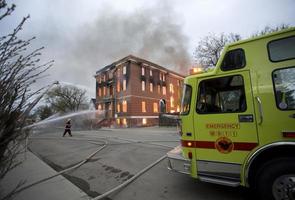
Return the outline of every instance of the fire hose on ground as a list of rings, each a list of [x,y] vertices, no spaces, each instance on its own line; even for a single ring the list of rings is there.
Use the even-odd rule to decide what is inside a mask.
[[[34,182],[19,189],[14,192],[14,194],[15,194],[19,193],[36,185],[51,179],[58,176],[75,169],[78,168],[89,161],[90,159],[100,151],[104,149],[109,143],[104,140],[111,139],[116,139],[125,141],[129,142],[125,144],[135,143],[139,143],[152,145],[165,147],[168,148],[174,148],[174,147],[166,145],[159,144],[153,142],[176,142],[174,141],[143,141],[128,139],[117,137],[103,137],[105,138],[100,138],[98,139],[103,139],[103,146],[98,149],[77,164],[73,166],[56,173],[56,174]],[[168,156],[164,155],[157,160],[146,167],[137,173],[131,178],[127,180],[121,184],[106,192],[92,199],[93,200],[97,200],[102,199],[115,192],[123,188],[132,182],[143,174],[150,169],[159,163],[167,157]],[[86,142],[87,141],[94,144],[99,144],[97,143],[97,139],[94,143],[93,140],[86,139]],[[43,138],[33,138],[36,139],[57,139],[52,137],[48,138],[45,138],[41,137]],[[78,139],[72,138],[70,138],[76,140]]]
[[[84,164],[96,154],[107,146],[107,142],[105,142],[105,144],[94,152],[92,153],[83,160],[81,161],[77,164],[73,166],[63,170],[53,175],[43,179],[37,181],[23,187],[15,191],[14,194],[20,193],[21,192],[36,185],[46,181],[55,177],[61,175],[66,172],[70,171],[79,167],[83,165]]]

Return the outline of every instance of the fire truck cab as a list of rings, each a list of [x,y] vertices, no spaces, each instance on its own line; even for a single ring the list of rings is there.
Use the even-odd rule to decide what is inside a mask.
[[[215,68],[202,73],[200,70],[191,70],[196,73],[185,78],[181,105],[180,126],[181,145],[177,147],[168,153],[168,169],[189,175],[202,181],[230,186],[240,186],[250,187],[257,191],[260,199],[270,200],[275,199],[295,199],[295,27],[286,30],[234,43],[225,47]]]

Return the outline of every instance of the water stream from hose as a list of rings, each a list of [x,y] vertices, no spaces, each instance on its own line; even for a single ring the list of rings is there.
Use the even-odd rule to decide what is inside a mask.
[[[43,120],[27,126],[26,125],[25,129],[30,128],[38,127],[39,126],[48,125],[55,122],[60,122],[61,120],[63,121],[66,119],[73,118],[77,118],[80,120],[86,120],[84,119],[93,120],[98,120],[98,121],[104,118],[104,114],[105,112],[101,110],[84,110],[80,111],[69,113],[59,116],[56,115],[56,114],[47,118]]]

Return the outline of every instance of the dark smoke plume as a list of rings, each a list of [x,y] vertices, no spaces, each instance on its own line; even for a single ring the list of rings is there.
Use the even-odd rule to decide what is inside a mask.
[[[60,79],[77,84],[84,84],[93,88],[95,87],[93,76],[97,70],[109,64],[130,54],[137,56],[183,74],[187,73],[190,62],[190,56],[188,53],[188,39],[183,33],[182,21],[177,13],[166,3],[162,3],[159,5],[148,8],[143,8],[127,13],[122,13],[107,5],[97,16],[95,20],[91,19],[89,23],[81,26],[77,32],[70,33],[66,33],[67,38],[62,38],[62,33],[56,33],[61,43],[54,47],[58,53],[55,66],[53,72],[55,77],[60,77]],[[62,44],[62,48],[57,46]]]

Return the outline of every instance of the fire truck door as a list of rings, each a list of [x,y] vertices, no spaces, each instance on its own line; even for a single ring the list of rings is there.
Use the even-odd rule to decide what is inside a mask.
[[[195,143],[197,159],[198,174],[204,173],[209,175],[228,176],[239,179],[240,175],[241,165],[249,152],[256,147],[258,142],[257,137],[257,130],[254,111],[254,104],[251,86],[251,81],[249,77],[249,71],[246,70],[241,72],[233,74],[229,74],[217,77],[207,77],[199,79],[197,85],[197,96],[196,109],[194,113],[194,122],[196,143]]]

